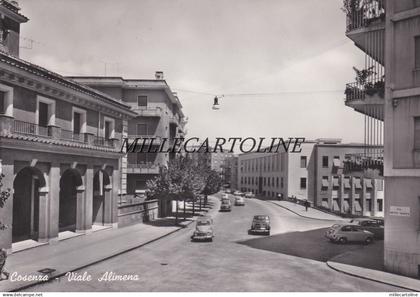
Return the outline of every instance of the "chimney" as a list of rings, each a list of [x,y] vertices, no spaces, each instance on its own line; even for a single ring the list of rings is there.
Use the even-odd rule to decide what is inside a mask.
[[[162,80],[164,79],[164,75],[162,71],[156,71],[155,74],[155,79],[158,80]]]

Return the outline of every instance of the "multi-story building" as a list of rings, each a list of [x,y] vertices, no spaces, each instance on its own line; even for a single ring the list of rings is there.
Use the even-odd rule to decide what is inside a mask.
[[[308,200],[313,206],[340,213],[359,215],[372,215],[379,216],[383,215],[383,184],[380,169],[369,171],[369,175],[366,174],[359,160],[354,160],[355,155],[364,153],[366,147],[362,144],[342,144],[340,139],[318,139],[303,143],[301,152],[295,153],[280,152],[276,153],[248,153],[239,155],[238,160],[239,165],[238,176],[239,190],[244,191],[249,191],[266,198],[277,198],[280,193],[282,198],[295,198],[299,200]]]
[[[123,127],[124,137],[128,137],[130,144],[136,138],[156,138],[152,143],[148,142],[145,144],[154,146],[150,151],[154,151],[161,146],[163,139],[167,139],[166,144],[163,148],[163,151],[170,147],[175,137],[183,137],[185,121],[182,106],[176,93],[172,92],[170,88],[164,79],[162,72],[156,72],[155,79],[151,80],[139,79],[124,79],[120,77],[71,77],[71,79],[112,96],[122,102],[129,105],[136,112],[137,116],[129,121],[127,126]],[[122,167],[122,191],[131,194],[144,191],[146,188],[146,182],[159,174],[161,166],[166,166],[170,158],[174,157],[174,153],[154,152],[139,152],[137,153],[129,153],[123,158]]]
[[[420,226],[420,129],[420,28],[418,24],[420,19],[420,1],[408,0],[377,0],[368,2],[346,1],[347,29],[346,34],[366,55],[366,66],[378,74],[370,75],[371,84],[367,85],[366,79],[362,92],[358,94],[359,99],[355,99],[354,104],[345,103],[366,115],[369,121],[382,120],[379,124],[379,141],[384,140],[385,219],[384,262],[387,271],[420,277],[420,239],[418,235]],[[366,134],[367,138],[376,139],[372,129]],[[378,98],[373,98],[367,91]]]
[[[230,189],[234,189],[234,190],[238,189],[238,157],[236,156],[229,156],[231,157],[227,157],[224,161],[224,183],[229,186]]]
[[[0,246],[13,251],[20,249],[22,242],[38,244],[63,239],[62,232],[86,233],[100,225],[116,226],[118,222],[118,212],[117,208],[120,170],[119,166],[120,146],[124,125],[136,115],[127,105],[105,94],[70,80],[58,74],[18,58],[20,24],[29,20],[20,13],[16,1],[0,1],[0,12],[2,16],[0,62],[0,171],[4,174],[2,190],[11,189],[11,196],[0,210],[1,221],[8,227],[0,233]]]
[[[362,158],[366,149],[365,144],[343,143],[338,139],[319,139],[313,149],[308,160],[308,179],[309,185],[308,200],[315,206],[339,213],[366,216],[383,216],[383,197],[384,199],[382,168],[382,163],[377,164],[376,169],[374,164],[370,164],[371,169],[365,169]],[[380,146],[375,149],[382,149]]]

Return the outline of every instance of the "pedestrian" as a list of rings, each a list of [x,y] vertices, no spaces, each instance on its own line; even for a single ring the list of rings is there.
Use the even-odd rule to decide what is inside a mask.
[[[308,211],[308,206],[309,208],[310,204],[308,200],[307,201],[306,199],[304,204],[306,212]]]
[[[0,281],[6,279],[6,281],[9,277],[9,273],[6,271],[5,267],[7,256],[7,251],[3,248],[1,248],[0,251]],[[5,278],[2,277],[5,276]]]

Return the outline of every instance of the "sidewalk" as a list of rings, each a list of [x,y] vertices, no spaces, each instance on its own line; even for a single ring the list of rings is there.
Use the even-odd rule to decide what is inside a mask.
[[[6,267],[11,277],[14,272],[21,276],[31,276],[33,280],[19,281],[4,280],[0,282],[0,292],[13,291],[21,289],[35,284],[39,282],[38,277],[44,275],[38,271],[47,268],[54,269],[49,276],[50,281],[61,276],[70,271],[74,271],[128,251],[132,250],[167,236],[184,228],[193,222],[196,218],[196,216],[180,223],[180,226],[172,226],[166,223],[173,218],[162,218],[149,223],[142,223],[129,226],[118,229],[107,229],[61,241],[56,244],[45,245],[12,254],[7,258]],[[219,199],[212,199],[212,204]],[[165,222],[160,225],[160,221]]]
[[[419,292],[420,290],[420,281],[413,278],[398,275],[377,270],[369,269],[351,265],[328,261],[327,264],[329,267],[337,271],[361,278],[376,281],[378,282],[395,286],[405,289],[411,290]]]
[[[321,220],[332,221],[348,221],[348,219],[347,219],[315,209],[311,207],[308,208],[308,211],[305,211],[305,207],[302,205],[282,200],[281,201],[275,200],[265,200],[267,201],[277,205],[296,214],[297,215],[306,218]]]

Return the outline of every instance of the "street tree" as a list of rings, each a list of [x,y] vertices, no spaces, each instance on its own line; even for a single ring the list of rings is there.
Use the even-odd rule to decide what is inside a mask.
[[[5,176],[4,174],[0,174],[0,208],[3,208],[6,202],[10,196],[11,190],[10,188],[4,189],[3,187],[3,183],[2,181]],[[7,228],[7,227],[1,220],[0,222],[0,230],[3,230]]]

